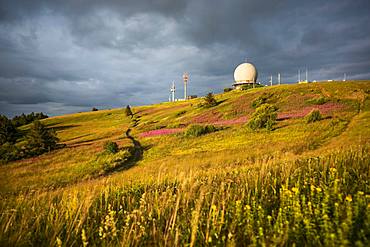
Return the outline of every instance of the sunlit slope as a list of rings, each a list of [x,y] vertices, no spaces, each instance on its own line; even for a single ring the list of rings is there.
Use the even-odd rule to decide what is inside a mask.
[[[79,113],[49,118],[42,123],[56,130],[58,136],[61,142],[67,145],[65,147],[37,157],[12,163],[8,165],[1,167],[1,174],[0,189],[20,190],[47,189],[56,186],[62,186],[82,180],[98,176],[101,169],[101,164],[95,163],[97,153],[101,152],[104,141],[109,140],[115,140],[122,146],[128,145],[129,141],[124,137],[124,133],[129,125],[129,119],[122,117],[123,110],[119,109],[115,110],[107,110],[95,112]]]
[[[45,119],[43,123],[56,130],[60,140],[66,147],[35,158],[11,163],[0,167],[0,187],[2,192],[13,192],[54,188],[89,180],[93,182],[108,179],[113,182],[122,183],[153,178],[160,174],[168,176],[192,170],[205,170],[221,166],[253,163],[257,160],[266,160],[273,159],[291,160],[301,157],[330,152],[336,149],[364,146],[369,143],[370,133],[369,123],[370,119],[370,81],[365,81],[347,82],[315,83],[299,85],[285,85],[253,89],[246,91],[233,91],[217,95],[218,105],[211,108],[199,107],[203,100],[199,98],[183,102],[164,103],[133,108],[134,118],[125,116],[124,109],[103,110],[95,112],[79,113]],[[127,169],[118,169],[108,172],[101,171],[105,164],[115,157],[101,156],[104,142],[108,140],[116,141],[122,149],[132,146],[132,141],[125,136],[125,132],[129,127],[132,131],[132,135],[141,145],[144,154]],[[264,97],[267,103],[275,104],[279,109],[279,119],[274,131],[252,131],[245,127],[246,122],[254,111],[253,102]],[[180,132],[190,124],[213,124],[220,127],[219,131],[199,137],[184,137]],[[315,123],[307,124],[303,117],[313,108],[319,109],[324,116],[323,120]],[[150,130],[181,129],[178,134],[143,136]]]

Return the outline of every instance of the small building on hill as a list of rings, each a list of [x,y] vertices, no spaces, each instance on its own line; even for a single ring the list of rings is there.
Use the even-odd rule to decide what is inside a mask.
[[[197,98],[197,95],[188,95],[187,98],[188,100]]]

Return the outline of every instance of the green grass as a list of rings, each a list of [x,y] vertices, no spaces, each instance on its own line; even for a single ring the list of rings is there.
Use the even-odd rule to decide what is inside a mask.
[[[65,115],[42,120],[49,128],[54,128],[65,147],[37,157],[6,164],[0,167],[0,246],[48,245],[80,246],[84,244],[104,246],[127,245],[141,246],[146,245],[188,246],[210,245],[292,245],[369,246],[370,231],[369,148],[370,138],[369,81],[340,82],[274,86],[241,91],[236,90],[214,96],[220,104],[211,108],[198,107],[203,100],[199,98],[183,102],[164,103],[147,106],[133,107],[134,118],[126,117],[123,108]],[[251,103],[268,95],[268,102],[278,106],[278,114],[299,113],[308,107],[339,106],[325,112],[321,121],[307,124],[303,116],[279,120],[272,131],[262,130],[252,131],[243,123],[222,126],[216,132],[189,138],[182,133],[144,138],[140,138],[140,133],[160,128],[184,128],[191,124],[208,124],[227,119],[250,118],[254,111]],[[124,135],[128,127],[143,149],[142,157],[133,157],[133,142]],[[104,153],[103,146],[106,141],[116,141],[121,151],[115,154]],[[22,130],[27,131],[30,126],[23,126]],[[323,97],[327,103],[317,101]]]

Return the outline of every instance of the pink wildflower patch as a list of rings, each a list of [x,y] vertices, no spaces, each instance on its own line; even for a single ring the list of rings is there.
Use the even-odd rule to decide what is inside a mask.
[[[288,112],[283,112],[278,114],[278,119],[281,120],[295,118],[300,118],[305,116],[314,109],[318,109],[322,114],[329,114],[336,110],[339,110],[344,108],[345,107],[341,104],[335,103],[325,103],[327,104],[312,106],[304,107],[303,109],[299,110],[292,111]]]
[[[163,129],[153,130],[141,133],[141,134],[138,135],[141,137],[149,137],[161,135],[165,135],[177,133],[182,132],[183,130],[182,128],[179,128],[175,129]]]

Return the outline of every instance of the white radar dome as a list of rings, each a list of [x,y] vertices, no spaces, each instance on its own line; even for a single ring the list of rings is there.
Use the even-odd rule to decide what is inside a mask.
[[[243,83],[255,83],[257,79],[258,74],[257,73],[256,67],[253,64],[249,63],[243,63],[239,65],[238,65],[235,70],[234,73],[234,79],[236,84]]]

